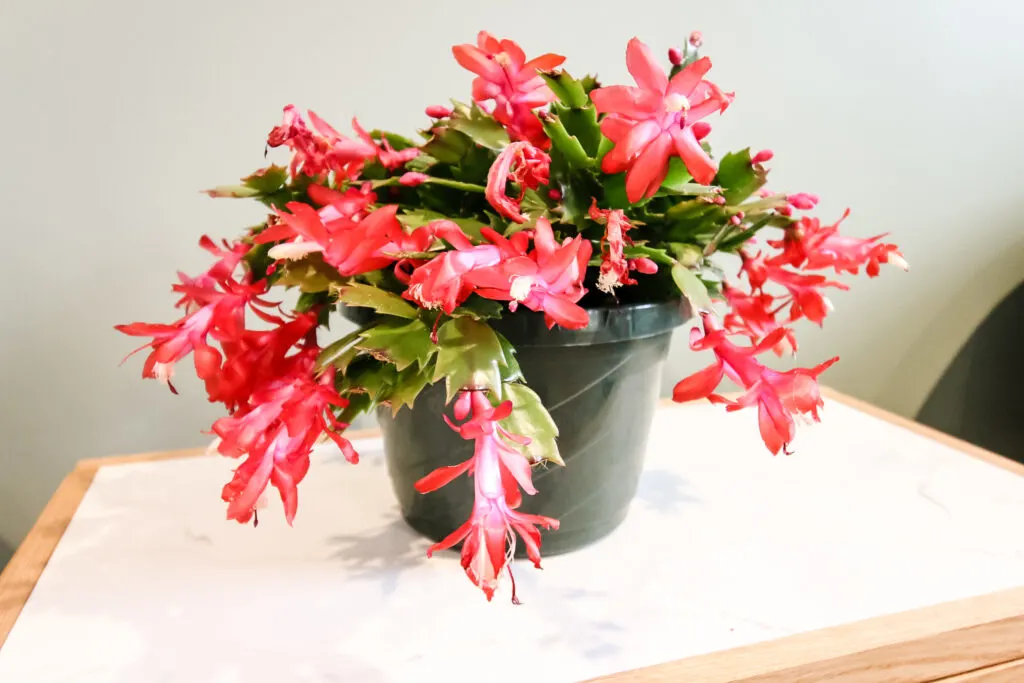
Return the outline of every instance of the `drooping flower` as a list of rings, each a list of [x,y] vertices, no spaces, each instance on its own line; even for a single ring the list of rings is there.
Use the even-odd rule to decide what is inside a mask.
[[[416,146],[407,147],[401,150],[395,150],[387,136],[382,134],[379,140],[375,140],[367,131],[361,127],[356,118],[352,118],[352,127],[363,142],[374,149],[378,160],[387,170],[393,170],[402,166],[419,155],[420,151]]]
[[[771,259],[760,254],[752,255],[746,250],[740,252],[742,263],[741,272],[745,273],[754,291],[762,294],[765,283],[770,282],[783,286],[789,293],[789,298],[779,303],[789,303],[789,323],[805,317],[820,326],[833,307],[830,301],[821,290],[828,288],[847,290],[848,286],[840,282],[828,280],[823,274],[802,273],[787,269]]]
[[[244,462],[237,468],[231,481],[223,487],[222,497],[228,504],[227,518],[244,523],[251,519],[259,498],[269,484],[278,489],[284,506],[286,520],[291,525],[297,509],[297,485],[301,482],[309,468],[309,454],[321,435],[326,435],[336,443],[350,462],[358,462],[358,457],[351,444],[340,432],[348,426],[339,422],[332,412],[332,408],[344,408],[348,402],[337,394],[334,387],[334,367],[330,368],[317,379],[314,373],[314,362],[319,349],[313,346],[304,352],[289,374],[271,380],[252,395],[246,409],[214,423],[213,431],[220,439],[217,449],[221,454],[236,458],[245,456]]]
[[[703,78],[712,65],[706,56],[695,61],[684,68],[670,80],[645,44],[635,38],[629,42],[626,55],[628,68],[638,86],[613,86],[595,89],[590,94],[598,112],[605,114],[601,122],[602,132],[616,145],[602,160],[602,170],[607,173],[627,172],[626,189],[629,202],[636,202],[655,193],[667,174],[669,156],[678,155],[696,181],[703,184],[711,184],[718,169],[698,141],[709,129],[705,123],[698,129],[694,124],[715,111],[724,111],[734,97]]]
[[[294,105],[289,105],[284,108],[283,122],[269,133],[267,143],[268,147],[274,148],[284,145],[291,149],[293,156],[290,166],[290,172],[294,176],[300,172],[306,175],[316,177],[332,170],[345,178],[353,178],[357,176],[366,160],[374,157],[377,153],[377,148],[360,139],[351,139],[342,135],[313,112],[308,112],[312,131]]]
[[[674,388],[673,401],[684,402],[705,398],[714,403],[726,404],[729,411],[757,405],[760,434],[769,451],[776,455],[780,450],[788,453],[788,447],[795,435],[794,415],[819,422],[818,410],[823,404],[816,378],[839,358],[833,358],[811,369],[800,368],[782,372],[771,370],[757,360],[756,355],[775,346],[787,331],[783,328],[777,329],[755,346],[739,347],[729,341],[724,330],[709,313],[702,315],[703,333],[696,327],[691,331],[690,345],[693,350],[712,350],[717,358],[713,364],[680,381]],[[744,395],[734,401],[715,393],[724,375],[745,389]]]
[[[589,211],[590,218],[605,225],[605,232],[600,242],[602,259],[597,284],[597,289],[611,294],[616,286],[636,284],[636,280],[629,277],[629,270],[635,270],[647,274],[657,273],[657,265],[650,258],[626,259],[624,252],[625,246],[632,243],[626,233],[632,226],[621,209],[603,210],[598,208],[595,199]]]
[[[727,332],[731,334],[741,334],[749,338],[752,344],[756,344],[783,326],[777,322],[776,318],[779,312],[786,304],[777,305],[774,297],[766,293],[748,294],[727,282],[723,284],[722,291],[730,310],[723,318],[723,323]],[[785,333],[772,348],[775,354],[780,357],[788,352],[795,353],[798,349],[796,337],[791,329],[785,327]]]
[[[243,330],[235,336],[230,336],[214,331],[213,336],[219,342],[223,355],[223,362],[219,371],[204,380],[210,402],[221,402],[233,413],[248,405],[255,390],[274,378],[291,374],[302,359],[296,355],[288,355],[302,339],[307,337],[317,324],[317,316],[314,310],[299,315],[268,330]]]
[[[114,326],[117,331],[130,336],[152,337],[151,341],[131,352],[129,356],[147,348],[153,349],[143,364],[142,377],[160,380],[176,393],[172,380],[175,363],[193,353],[196,372],[199,379],[208,380],[218,372],[222,358],[220,352],[209,343],[209,336],[216,330],[222,335],[233,337],[239,335],[244,326],[244,315],[247,307],[264,320],[278,324],[282,320],[261,309],[277,306],[259,297],[267,290],[265,280],[254,285],[227,279],[211,282],[209,270],[205,275],[194,279],[184,278],[181,284],[174,285],[172,289],[183,296],[178,304],[190,312],[172,324],[151,324],[139,322]]]
[[[535,190],[541,185],[545,185],[549,182],[550,156],[539,149],[529,142],[522,141],[509,144],[498,156],[489,169],[485,195],[489,203],[502,215],[518,223],[524,223],[528,218],[521,213],[521,204],[527,188]],[[519,196],[514,200],[506,194],[506,186],[510,180],[519,185]]]
[[[780,254],[769,259],[769,263],[790,265],[812,270],[832,268],[838,273],[858,274],[860,267],[865,266],[869,278],[879,275],[881,264],[891,263],[908,271],[909,266],[895,244],[882,243],[885,234],[867,238],[847,237],[839,233],[839,225],[849,214],[848,210],[834,225],[822,226],[818,218],[804,217],[786,229],[786,233],[781,241],[769,241],[770,246],[782,249]]]
[[[462,393],[456,407],[456,418],[465,417],[471,411],[472,417],[461,425],[450,424],[463,438],[475,441],[474,456],[461,464],[437,469],[418,481],[415,486],[420,493],[429,493],[445,485],[465,472],[474,477],[474,504],[470,519],[447,537],[429,548],[427,556],[463,541],[461,553],[462,566],[473,583],[481,588],[489,602],[492,598],[504,573],[512,574],[511,563],[518,537],[524,542],[529,559],[539,568],[541,539],[537,526],[557,530],[559,521],[547,517],[517,512],[522,499],[519,488],[531,495],[537,493],[532,481],[530,464],[523,454],[508,445],[509,441],[522,444],[530,442],[527,438],[510,433],[498,424],[511,413],[512,403],[507,401],[494,408],[482,390]],[[518,603],[513,579],[512,602]]]
[[[495,119],[505,126],[513,140],[525,140],[544,149],[549,143],[533,110],[552,101],[555,97],[537,72],[549,71],[563,64],[565,57],[549,53],[527,61],[525,54],[516,42],[506,39],[499,40],[484,30],[477,35],[477,45],[467,44],[457,45],[452,48],[453,54],[460,65],[476,74],[472,87],[473,99],[479,103],[493,101],[494,105],[492,113]]]
[[[397,218],[398,205],[386,205],[366,214],[349,216],[342,213],[337,203],[329,204],[318,212],[308,205],[300,202],[289,202],[286,206],[289,212],[277,211],[278,222],[261,232],[254,240],[257,244],[278,243],[268,251],[270,256],[277,259],[296,259],[313,252],[321,252],[325,262],[334,266],[342,276],[354,276],[389,266],[396,260],[396,254],[406,251],[422,251],[432,242],[432,233],[419,229],[406,234]],[[323,215],[329,206],[333,219],[325,221]]]
[[[533,233],[533,250],[527,253],[513,254],[523,246],[505,239],[489,228],[482,231],[487,239],[502,247],[503,255],[501,261],[492,266],[473,269],[465,275],[465,281],[472,285],[479,296],[509,302],[509,309],[514,312],[520,304],[531,310],[545,313],[545,319],[549,328],[556,324],[569,329],[580,329],[589,323],[588,312],[576,303],[586,292],[583,281],[592,251],[591,243],[580,235],[563,240],[561,246],[556,242],[550,222],[542,217],[537,220]]]
[[[472,285],[466,281],[465,276],[476,268],[495,265],[501,259],[498,249],[491,245],[480,245],[461,250],[457,249],[443,252],[428,262],[414,269],[409,279],[408,287],[402,296],[426,309],[440,309],[449,315],[470,296],[474,289]]]

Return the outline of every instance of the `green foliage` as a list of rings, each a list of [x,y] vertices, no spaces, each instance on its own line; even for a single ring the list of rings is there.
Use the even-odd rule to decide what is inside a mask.
[[[372,397],[365,393],[349,393],[346,397],[349,403],[337,416],[342,423],[351,424],[358,415],[369,410],[373,405]]]
[[[396,370],[401,371],[416,362],[420,370],[424,368],[438,349],[431,339],[429,327],[418,317],[411,320],[399,319],[386,319],[360,333],[360,339],[356,343],[356,347],[369,353],[376,359],[393,364]]]
[[[587,106],[589,99],[588,92],[584,89],[583,84],[570,76],[567,72],[560,70],[540,74],[555,95],[564,105],[574,108],[581,108]]]
[[[471,146],[463,155],[457,165],[451,167],[451,172],[454,179],[480,185],[486,185],[488,173],[496,157],[495,153],[488,148],[477,146]]]
[[[295,311],[299,313],[304,313],[309,311],[318,306],[326,305],[329,301],[326,292],[303,292],[299,297],[295,306]]]
[[[266,168],[261,169],[242,179],[244,185],[260,194],[269,195],[283,188],[287,182],[288,178],[288,168],[272,165]]]
[[[627,197],[626,190],[626,173],[618,173],[611,175],[604,175],[602,178],[604,205],[608,208],[613,209],[628,209],[631,205]]]
[[[739,152],[727,154],[721,159],[716,177],[716,184],[723,188],[723,193],[728,204],[734,205],[744,201],[764,185],[766,181],[766,174],[762,166],[751,164],[751,157],[749,147]]]
[[[507,440],[507,444],[522,451],[525,457],[533,464],[544,460],[560,465],[564,465],[557,446],[558,429],[550,415],[537,394],[524,384],[511,383],[506,385],[506,397],[513,402],[513,411],[501,424],[509,433],[522,435],[530,439],[530,444],[523,445]]]
[[[681,292],[689,301],[694,311],[712,311],[712,302],[705,283],[690,269],[678,262],[671,270],[672,277]]]
[[[457,164],[473,146],[473,140],[468,136],[450,127],[443,127],[421,147],[423,152],[442,163],[449,164]]]
[[[426,209],[407,209],[404,213],[396,215],[399,222],[409,231],[437,220],[450,220],[459,226],[474,243],[483,241],[481,230],[486,224],[473,218],[449,217],[439,212]]]
[[[454,107],[453,112],[448,121],[448,127],[463,134],[475,143],[489,149],[499,151],[509,144],[509,138],[504,128],[491,116],[482,110],[474,103],[469,106],[453,101]]]
[[[376,129],[369,132],[370,137],[376,140],[387,140],[393,148],[398,151],[416,146],[417,143],[406,137],[392,132],[388,132]]]
[[[327,291],[345,281],[336,268],[324,262],[321,254],[314,252],[300,259],[286,262],[280,269],[274,284],[287,287],[298,287],[302,293],[313,293]]]
[[[559,117],[547,115],[542,117],[543,127],[550,138],[552,143],[552,152],[561,155],[564,159],[569,170],[588,169],[594,165],[595,159],[588,156],[579,139],[569,134]]]
[[[726,208],[702,198],[696,198],[679,202],[667,211],[663,217],[669,229],[664,236],[668,241],[678,242],[695,240],[701,237],[709,237],[728,221],[729,214]]]
[[[496,333],[500,344],[504,362],[501,372],[502,381],[506,383],[521,381],[524,379],[521,369],[515,356],[516,352],[514,347],[503,335]]]
[[[399,373],[393,386],[387,397],[391,405],[392,415],[397,415],[402,406],[407,406],[411,409],[416,398],[425,386],[431,382],[431,369],[421,369],[415,366],[410,366]]]
[[[336,383],[339,393],[346,395],[358,394],[362,393],[367,395],[372,403],[369,407],[384,400],[391,392],[398,380],[399,374],[394,365],[389,362],[367,355],[359,355],[350,365],[347,372]]]
[[[256,244],[251,247],[244,257],[244,261],[253,275],[253,280],[259,280],[266,276],[266,272],[268,268],[273,262],[268,253],[273,246],[272,244]]]
[[[445,380],[447,401],[451,401],[460,390],[491,388],[500,398],[501,392],[501,368],[507,364],[498,336],[487,324],[468,317],[458,317],[445,322],[438,330],[438,348],[433,381]]]
[[[349,365],[361,350],[354,346],[360,337],[371,325],[354,331],[337,340],[321,350],[315,365],[316,370],[320,372],[329,366],[334,365],[341,374],[345,374]]]
[[[452,313],[453,317],[468,316],[481,320],[500,318],[504,311],[504,306],[501,302],[481,297],[475,294],[471,294],[467,300]]]
[[[665,249],[653,247],[646,245],[635,244],[624,247],[624,254],[627,259],[631,259],[644,257],[649,258],[657,263],[671,266],[677,262]]]
[[[356,283],[350,283],[337,287],[336,292],[338,301],[353,306],[370,308],[383,315],[388,315],[411,319],[417,317],[417,309],[397,295],[374,286]]]

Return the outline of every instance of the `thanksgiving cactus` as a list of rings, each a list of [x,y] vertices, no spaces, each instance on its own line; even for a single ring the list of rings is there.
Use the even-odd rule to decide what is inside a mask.
[[[268,207],[267,219],[232,242],[199,241],[215,260],[207,271],[173,285],[183,315],[175,323],[118,325],[124,334],[149,338],[143,376],[171,384],[175,365],[190,354],[211,402],[223,403],[229,414],[213,423],[217,452],[242,461],[222,491],[229,519],[256,523],[257,502],[269,484],[279,491],[287,521],[292,523],[314,444],[330,437],[353,464],[359,457],[343,433],[356,414],[384,405],[397,414],[431,383],[444,382],[452,411],[451,428],[476,445],[471,460],[432,472],[415,486],[425,496],[459,476],[474,476],[475,505],[468,521],[429,552],[462,543],[462,566],[490,600],[510,566],[516,542],[524,542],[529,558],[540,567],[541,528],[557,529],[557,520],[516,511],[524,495],[535,494],[531,467],[544,461],[561,466],[555,424],[519,370],[513,346],[492,328],[489,321],[525,309],[543,315],[548,327],[585,328],[593,307],[686,298],[699,316],[689,338],[692,349],[711,351],[714,362],[674,386],[675,401],[706,399],[730,409],[757,408],[760,435],[771,453],[789,452],[798,416],[817,420],[822,401],[816,379],[836,358],[811,368],[774,371],[757,357],[797,351],[791,325],[804,317],[820,325],[831,310],[826,290],[847,287],[824,272],[878,274],[881,263],[907,267],[895,245],[847,236],[807,214],[819,201],[813,194],[772,192],[764,189],[772,152],[743,150],[715,159],[710,152],[708,120],[726,111],[734,96],[707,79],[712,62],[699,54],[700,34],[669,50],[668,72],[638,38],[628,42],[625,61],[636,85],[605,85],[593,76],[575,78],[561,68],[565,57],[549,53],[529,60],[517,43],[481,32],[476,43],[454,46],[456,61],[474,74],[471,102],[429,106],[419,141],[351,123],[354,135],[341,133],[317,115],[289,105],[267,138],[267,148],[288,150],[289,162],[256,170],[237,185],[210,189],[210,196],[252,198]],[[340,305],[373,309],[372,322],[333,341],[327,327]],[[271,293],[290,288],[300,292],[295,308],[287,311]],[[734,399],[715,393],[725,376],[744,390]]]

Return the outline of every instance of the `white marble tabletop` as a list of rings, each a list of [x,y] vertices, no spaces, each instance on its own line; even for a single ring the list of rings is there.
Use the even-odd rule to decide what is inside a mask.
[[[655,419],[642,485],[625,524],[604,541],[576,553],[546,559],[544,572],[523,564],[516,574],[522,605],[513,607],[502,592],[489,604],[463,575],[454,552],[425,559],[427,543],[400,520],[376,439],[356,443],[364,461],[354,467],[329,450],[320,451],[300,492],[300,510],[293,529],[269,509],[257,529],[226,521],[218,493],[233,462],[223,458],[192,458],[101,467],[0,653],[0,681],[16,683],[367,683],[423,680],[564,683],[1024,585],[1024,478],[832,400],[822,423],[800,430],[794,456],[771,457],[759,442],[755,414],[702,405],[664,408]]]

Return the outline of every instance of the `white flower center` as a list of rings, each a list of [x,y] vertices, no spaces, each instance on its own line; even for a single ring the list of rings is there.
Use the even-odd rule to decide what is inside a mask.
[[[690,104],[687,98],[680,94],[674,93],[667,96],[665,99],[664,105],[667,112],[689,111]]]
[[[534,278],[530,276],[514,276],[511,281],[509,293],[515,301],[524,302],[531,292],[534,284]]]
[[[494,61],[503,67],[507,67],[511,64],[511,60],[508,54],[504,52],[501,52],[494,55]]]

